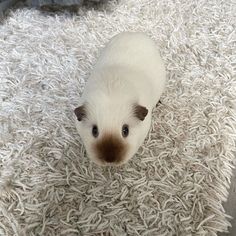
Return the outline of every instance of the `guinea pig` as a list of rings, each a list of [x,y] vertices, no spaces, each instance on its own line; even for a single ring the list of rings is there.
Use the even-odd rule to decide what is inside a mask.
[[[74,110],[76,121],[76,127],[83,142],[88,156],[91,160],[100,165],[120,165],[125,163],[132,158],[144,141],[149,131],[151,124],[152,111],[158,102],[165,87],[166,75],[164,64],[160,56],[159,51],[153,40],[150,39],[146,34],[139,32],[123,32],[113,37],[102,51],[89,77],[77,108]]]

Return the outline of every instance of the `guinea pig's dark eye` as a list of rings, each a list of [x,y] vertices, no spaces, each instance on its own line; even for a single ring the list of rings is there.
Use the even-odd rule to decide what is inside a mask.
[[[98,127],[95,125],[93,125],[92,130],[92,134],[95,138],[98,137],[99,133],[98,131]]]
[[[124,124],[122,127],[122,135],[124,138],[128,136],[129,133],[129,129],[128,125]]]

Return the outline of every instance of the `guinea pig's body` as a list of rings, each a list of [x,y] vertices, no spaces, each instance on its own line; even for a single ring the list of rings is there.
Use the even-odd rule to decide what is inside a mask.
[[[150,128],[152,111],[159,100],[164,89],[166,77],[165,74],[165,68],[155,43],[143,33],[137,33],[125,32],[119,34],[111,39],[101,54],[89,78],[82,96],[79,107],[74,110],[77,117],[76,126],[86,148],[87,154],[92,160],[98,164],[105,165],[109,164],[116,165],[122,164],[129,160],[137,151],[142,144]]]

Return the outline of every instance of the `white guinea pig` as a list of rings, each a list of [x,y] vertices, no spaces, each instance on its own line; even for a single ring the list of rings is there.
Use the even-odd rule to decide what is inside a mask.
[[[82,96],[79,105],[74,111],[76,118],[76,126],[84,144],[88,155],[95,163],[102,165],[120,165],[128,161],[137,151],[142,144],[150,129],[152,110],[158,102],[165,86],[166,75],[164,65],[157,48],[154,42],[147,36],[143,33],[124,32],[113,37],[102,52],[89,78]]]

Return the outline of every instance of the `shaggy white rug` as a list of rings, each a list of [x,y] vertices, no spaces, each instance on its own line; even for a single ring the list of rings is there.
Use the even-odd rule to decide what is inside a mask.
[[[68,14],[54,15],[45,15],[38,11],[23,9],[12,13],[0,27],[0,235],[24,235],[28,236],[39,235],[51,236],[66,235],[102,235],[109,232],[112,236],[135,235],[159,236],[184,235],[216,235],[217,231],[225,231],[229,225],[222,203],[227,197],[232,168],[234,164],[236,115],[235,111],[236,97],[235,59],[235,34],[236,10],[233,1],[209,0],[176,1],[172,0],[161,1],[153,0],[122,0],[118,2],[111,1],[101,9],[83,8],[74,17]],[[88,159],[73,122],[73,109],[77,103],[87,77],[100,49],[114,34],[125,30],[147,32],[160,46],[162,55],[168,72],[168,84],[160,105],[154,111],[152,129],[145,143],[134,158],[125,166],[118,168],[103,168],[91,163]]]

